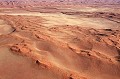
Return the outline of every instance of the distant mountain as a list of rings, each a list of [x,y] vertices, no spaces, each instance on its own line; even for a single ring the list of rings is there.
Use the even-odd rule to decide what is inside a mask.
[[[53,2],[55,4],[120,4],[120,0],[0,0],[0,6],[3,7],[25,7],[40,6],[42,3],[42,5],[47,4],[51,4],[52,6]]]

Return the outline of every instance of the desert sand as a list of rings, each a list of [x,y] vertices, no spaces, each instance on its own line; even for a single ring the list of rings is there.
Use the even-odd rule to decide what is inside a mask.
[[[58,4],[60,5],[53,4],[55,5],[48,6],[48,2],[45,6],[33,7],[32,5],[28,7],[22,6],[10,5],[10,7],[2,2],[0,10],[0,79],[120,79],[120,6],[118,5],[101,6],[99,5],[95,6],[91,5],[66,5]],[[43,5],[44,3],[40,4]]]

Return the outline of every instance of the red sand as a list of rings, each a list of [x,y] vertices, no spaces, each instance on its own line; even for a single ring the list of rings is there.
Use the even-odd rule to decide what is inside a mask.
[[[34,16],[27,16],[27,14],[25,15],[0,15],[0,19],[2,20],[0,24],[0,26],[5,25],[1,28],[7,27],[8,25],[9,29],[0,30],[1,35],[0,36],[0,79],[119,79],[120,77],[120,29],[115,27],[98,29],[90,27],[84,27],[80,25],[64,25],[64,24],[49,26],[51,27],[45,26],[44,22],[45,23],[47,23],[48,19],[42,17],[46,15]],[[87,18],[91,18],[89,17],[96,18],[105,18],[108,20],[108,15],[109,17],[110,13],[97,14],[93,12],[89,13],[89,11],[87,14],[89,14],[92,16],[86,16],[86,13],[85,14],[83,11],[83,15]],[[56,23],[56,18],[57,16],[59,20],[60,19],[55,13],[55,16],[45,14],[49,17],[54,17],[53,21],[49,19],[51,23]],[[119,19],[120,15],[116,13],[115,13],[112,18],[112,19],[117,21],[118,22],[119,22]],[[68,11],[67,13],[64,13],[66,15],[65,18],[64,19],[68,20],[68,24],[70,24],[69,22],[74,20],[67,19],[69,18],[67,14],[69,15]],[[74,12],[69,16],[74,16]],[[120,24],[115,22],[118,26]],[[73,23],[75,22],[70,22]],[[93,23],[92,21],[91,24]],[[99,21],[98,24],[99,26]]]

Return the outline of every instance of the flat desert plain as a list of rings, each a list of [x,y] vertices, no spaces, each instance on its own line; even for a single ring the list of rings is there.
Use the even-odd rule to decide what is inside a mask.
[[[108,6],[98,6],[78,5],[62,6],[58,6],[44,7],[46,6],[39,7],[23,8],[25,9],[17,8],[3,8],[5,7],[0,8],[0,79],[120,79],[120,5],[114,6],[116,5]]]

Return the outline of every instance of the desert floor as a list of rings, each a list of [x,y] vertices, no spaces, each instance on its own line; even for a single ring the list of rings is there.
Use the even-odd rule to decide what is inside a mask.
[[[0,8],[0,79],[119,79],[120,77],[120,7],[116,6],[79,6],[65,6],[39,7],[27,8],[23,9],[13,8]]]

